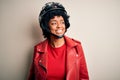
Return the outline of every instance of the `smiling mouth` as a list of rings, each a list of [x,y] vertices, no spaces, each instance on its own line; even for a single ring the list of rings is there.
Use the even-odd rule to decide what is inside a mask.
[[[56,34],[57,33],[59,34],[63,32],[63,30],[56,30]]]

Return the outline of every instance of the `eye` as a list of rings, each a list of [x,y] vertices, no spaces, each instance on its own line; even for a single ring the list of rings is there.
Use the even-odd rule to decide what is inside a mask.
[[[58,23],[54,22],[49,23],[52,25],[56,25]]]
[[[65,24],[64,20],[63,22],[62,20],[61,24]]]

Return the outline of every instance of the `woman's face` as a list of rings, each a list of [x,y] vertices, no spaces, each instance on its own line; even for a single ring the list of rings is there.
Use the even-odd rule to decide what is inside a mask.
[[[64,20],[62,16],[54,16],[54,18],[50,19],[49,24],[49,26],[51,33],[56,35],[59,36],[63,35],[65,32],[65,24]]]

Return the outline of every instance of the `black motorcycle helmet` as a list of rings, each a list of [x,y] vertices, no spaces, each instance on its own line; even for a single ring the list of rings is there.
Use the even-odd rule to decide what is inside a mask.
[[[48,37],[46,38],[50,38],[51,33],[49,29],[48,23],[50,19],[54,18],[54,16],[62,16],[65,22],[66,30],[67,32],[67,27],[68,29],[70,25],[69,20],[69,16],[68,16],[66,11],[64,7],[63,8],[62,4],[55,2],[48,2],[48,4],[47,2],[43,8],[42,6],[42,9],[39,15],[39,19],[40,27],[42,28],[43,34],[45,38]]]

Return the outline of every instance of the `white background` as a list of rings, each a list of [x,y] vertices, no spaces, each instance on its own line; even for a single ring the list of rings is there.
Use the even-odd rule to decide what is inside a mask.
[[[56,1],[61,3],[64,5],[70,16],[70,21],[71,25],[66,34],[67,35],[82,42],[82,45],[84,50],[88,68],[90,79],[91,80],[120,80],[120,0],[46,0],[0,0],[0,80],[26,80],[27,74],[28,74],[30,65],[32,60],[33,50],[34,45],[38,43],[43,40],[43,38],[41,30],[39,26],[38,20],[38,16],[42,6],[47,2],[50,1]]]

